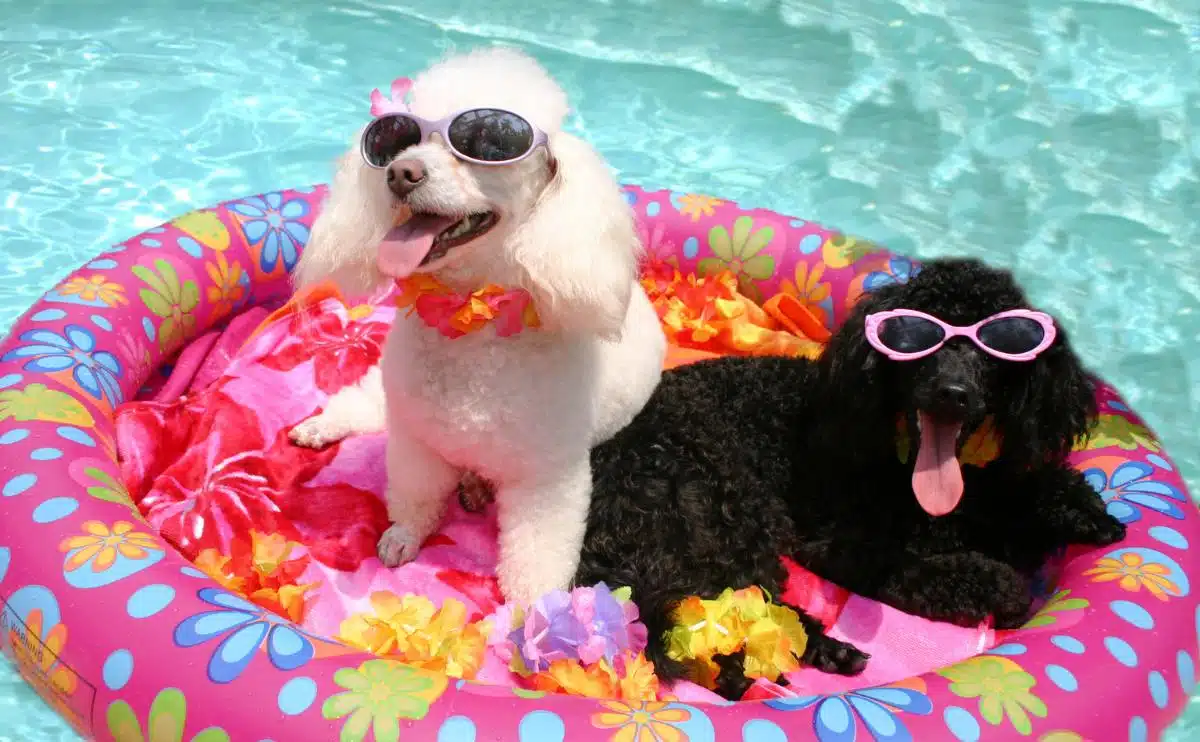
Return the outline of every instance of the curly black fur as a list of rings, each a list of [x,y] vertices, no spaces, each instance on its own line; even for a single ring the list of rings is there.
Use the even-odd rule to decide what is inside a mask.
[[[1008,362],[983,353],[967,339],[953,339],[934,355],[916,361],[893,362],[867,344],[863,320],[868,313],[902,307],[924,311],[952,324],[968,325],[1000,311],[1029,306],[1010,274],[973,260],[930,261],[909,283],[888,286],[862,299],[818,361],[778,358],[727,358],[694,364],[667,373],[642,413],[622,432],[593,451],[594,493],[577,584],[630,585],[652,639],[647,653],[665,680],[683,676],[684,668],[667,658],[661,638],[675,604],[687,595],[714,596],[725,588],[757,584],[778,596],[784,574],[779,555],[789,555],[816,574],[857,593],[928,618],[973,626],[992,614],[1001,629],[1020,625],[1032,605],[1032,577],[1051,551],[1071,543],[1105,545],[1124,538],[1124,526],[1105,513],[1102,501],[1065,459],[1075,441],[1085,434],[1096,412],[1092,385],[1061,329],[1053,345],[1032,362]],[[896,444],[897,421],[936,405],[938,390],[952,383],[966,392],[962,441],[989,414],[1003,440],[999,457],[984,468],[964,466],[965,497],[949,515],[931,517],[918,505],[912,488],[912,464],[899,461]],[[802,661],[827,671],[856,675],[868,658],[855,648],[827,637],[817,620],[801,615],[812,637]],[[747,686],[736,671],[722,671],[717,692],[736,699]]]

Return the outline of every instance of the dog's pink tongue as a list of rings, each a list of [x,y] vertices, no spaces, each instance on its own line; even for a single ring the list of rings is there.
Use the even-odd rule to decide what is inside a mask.
[[[433,247],[433,243],[438,234],[451,226],[456,220],[450,217],[414,214],[406,222],[390,229],[378,246],[377,266],[381,272],[390,277],[398,279],[407,277],[413,273]]]
[[[913,491],[921,507],[932,516],[942,516],[954,510],[962,497],[964,486],[960,464],[956,457],[956,444],[962,424],[937,422],[928,414],[919,412],[920,443],[912,479]]]

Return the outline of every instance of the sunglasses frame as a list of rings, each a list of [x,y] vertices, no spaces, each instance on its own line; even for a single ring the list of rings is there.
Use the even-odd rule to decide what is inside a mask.
[[[936,352],[952,338],[963,337],[970,339],[977,347],[992,356],[1009,361],[1031,361],[1052,345],[1058,334],[1053,318],[1044,312],[1022,309],[1016,309],[999,312],[969,326],[954,326],[926,313],[909,309],[897,309],[868,314],[865,320],[865,333],[868,343],[875,349],[894,361],[911,361],[928,356]],[[1031,350],[1017,354],[1003,353],[987,346],[978,338],[978,331],[988,323],[1007,318],[1020,318],[1033,320],[1043,328],[1043,337],[1040,343]],[[943,330],[944,336],[938,343],[927,349],[911,353],[902,353],[885,346],[879,335],[883,321],[897,317],[916,317],[932,322]]]
[[[426,119],[407,112],[390,112],[377,117],[364,129],[360,139],[360,154],[365,164],[370,168],[379,170],[386,169],[392,160],[382,166],[371,163],[367,151],[367,139],[370,132],[383,121],[396,118],[403,118],[415,122],[419,128],[420,138],[417,143],[409,146],[416,146],[429,140],[434,133],[440,134],[450,152],[459,160],[473,164],[485,166],[499,166],[510,165],[524,160],[541,146],[548,146],[548,136],[525,117],[515,112],[503,108],[483,106],[476,106],[459,110],[441,119],[435,120]],[[489,161],[472,158],[456,149],[450,140],[449,131],[451,124],[458,118],[465,114],[474,111],[493,111],[510,115],[519,118],[531,128],[533,137],[530,147],[526,152],[514,158],[501,161]]]

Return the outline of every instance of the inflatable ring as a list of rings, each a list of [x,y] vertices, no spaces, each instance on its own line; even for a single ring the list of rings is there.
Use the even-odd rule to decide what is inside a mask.
[[[279,301],[325,190],[318,188],[262,194],[187,214],[136,236],[97,257],[49,292],[17,322],[0,350],[0,596],[3,600],[2,642],[29,683],[85,737],[106,740],[376,740],[633,742],[650,739],[677,742],[817,740],[1000,739],[1073,740],[1154,739],[1183,708],[1196,685],[1198,594],[1191,591],[1193,547],[1200,551],[1200,518],[1175,467],[1154,435],[1110,387],[1099,388],[1100,424],[1072,459],[1130,533],[1119,546],[1080,553],[1067,560],[1049,601],[1028,624],[982,655],[896,683],[828,695],[723,705],[614,702],[477,685],[367,655],[307,631],[217,586],[145,526],[121,484],[115,457],[113,414],[183,342],[229,315],[228,289],[239,286],[250,303]],[[688,270],[731,269],[752,298],[789,290],[833,328],[860,294],[906,278],[920,268],[911,261],[811,223],[705,196],[626,189],[649,251]],[[213,682],[204,669],[212,656],[241,641],[247,664],[233,682]],[[203,624],[223,640],[197,641],[179,628]]]

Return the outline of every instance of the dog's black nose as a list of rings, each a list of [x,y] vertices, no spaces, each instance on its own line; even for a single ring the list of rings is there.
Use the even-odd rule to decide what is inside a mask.
[[[422,163],[415,159],[400,159],[390,163],[386,171],[386,177],[389,188],[397,197],[406,197],[426,179],[426,172]]]
[[[934,397],[934,402],[939,411],[949,414],[961,415],[967,411],[970,403],[970,390],[965,384],[957,382],[945,382],[937,387]]]

